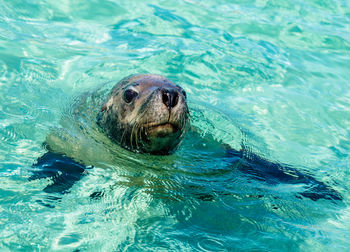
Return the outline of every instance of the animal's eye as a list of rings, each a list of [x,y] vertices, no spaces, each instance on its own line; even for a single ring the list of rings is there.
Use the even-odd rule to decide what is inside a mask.
[[[183,89],[182,92],[182,93],[185,99],[187,98],[187,94],[186,93]]]
[[[138,96],[138,93],[135,91],[131,89],[127,89],[127,91],[126,89],[123,95],[123,98],[126,103],[128,103],[132,102],[133,99]]]

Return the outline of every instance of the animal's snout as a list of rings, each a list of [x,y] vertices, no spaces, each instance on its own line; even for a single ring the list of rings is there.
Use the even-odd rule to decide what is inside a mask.
[[[163,103],[167,106],[169,110],[174,107],[178,104],[179,96],[179,94],[177,90],[173,89],[163,89],[161,90],[162,94],[162,99]]]

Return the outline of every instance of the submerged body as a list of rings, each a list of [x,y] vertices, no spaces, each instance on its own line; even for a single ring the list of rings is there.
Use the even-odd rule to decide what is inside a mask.
[[[189,128],[189,110],[187,106],[185,90],[162,76],[148,74],[146,75],[135,75],[127,77],[114,86],[107,97],[101,104],[93,104],[88,96],[80,100],[73,110],[74,121],[95,120],[96,127],[86,130],[82,124],[75,126],[68,123],[61,126],[72,127],[79,134],[66,134],[64,130],[50,134],[47,138],[45,144],[49,152],[40,158],[35,166],[40,169],[31,177],[34,179],[46,177],[53,177],[53,183],[44,189],[48,192],[67,192],[75,182],[87,173],[87,166],[95,166],[102,167],[109,163],[120,162],[119,155],[126,159],[129,151],[140,153],[138,158],[142,159],[145,153],[160,155],[172,154],[179,146]],[[331,188],[323,183],[318,181],[311,176],[302,173],[292,167],[268,161],[252,153],[242,150],[238,151],[225,144],[218,143],[213,139],[202,139],[200,135],[190,129],[191,138],[200,143],[208,142],[215,150],[212,154],[214,158],[219,157],[229,165],[224,169],[234,169],[254,179],[262,181],[271,185],[281,184],[297,184],[304,185],[304,189],[297,194],[315,200],[322,198],[334,200],[342,200],[341,195]],[[78,116],[86,107],[86,103],[90,103],[91,117]],[[203,199],[212,199],[212,194],[201,192],[196,195]],[[214,192],[222,195],[227,192]],[[117,147],[122,146],[125,150]],[[89,114],[84,112],[83,115]]]

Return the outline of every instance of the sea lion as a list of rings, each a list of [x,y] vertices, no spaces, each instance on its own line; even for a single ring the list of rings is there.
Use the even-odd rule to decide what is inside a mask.
[[[95,99],[90,97],[99,96],[96,92],[78,99],[78,103],[73,106],[71,115],[67,115],[68,119],[62,121],[63,131],[54,132],[48,136],[44,144],[48,152],[42,156],[34,166],[35,170],[31,179],[50,177],[54,181],[43,190],[47,192],[63,193],[69,191],[73,184],[87,173],[88,166],[94,165],[102,167],[104,163],[122,161],[127,158],[124,154],[121,159],[113,160],[122,150],[114,150],[115,146],[120,146],[129,151],[159,155],[168,155],[173,153],[179,146],[189,128],[189,111],[186,99],[186,92],[179,86],[162,76],[151,74],[142,74],[127,77],[118,82],[112,89],[106,99]],[[341,200],[342,196],[329,186],[308,175],[302,173],[293,167],[278,163],[271,162],[245,149],[235,150],[225,143],[219,143],[214,140],[200,139],[201,135],[192,130],[191,135],[193,142],[206,143],[216,149],[209,152],[204,152],[207,157],[212,152],[216,160],[218,156],[230,167],[225,169],[238,170],[243,174],[247,174],[252,178],[273,185],[281,183],[286,184],[304,184],[306,188],[297,194],[315,200],[322,199]],[[202,199],[211,200],[213,196],[209,193],[198,193],[197,196]],[[64,133],[64,128],[69,128],[68,133]],[[215,192],[215,194],[224,194],[227,192]],[[90,123],[97,126],[86,126]],[[108,139],[113,144],[107,143]]]
[[[127,77],[120,81],[112,90],[109,95],[98,116],[97,123],[113,141],[130,150],[138,152],[156,154],[169,154],[174,152],[183,138],[188,125],[189,116],[189,112],[186,101],[186,92],[179,86],[162,76],[150,74],[136,75]]]

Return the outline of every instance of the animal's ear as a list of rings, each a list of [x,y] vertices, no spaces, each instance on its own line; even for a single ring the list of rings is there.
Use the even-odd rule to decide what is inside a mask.
[[[113,97],[111,97],[109,101],[104,104],[101,108],[101,112],[102,112],[107,110],[108,111],[112,105],[113,103]]]

